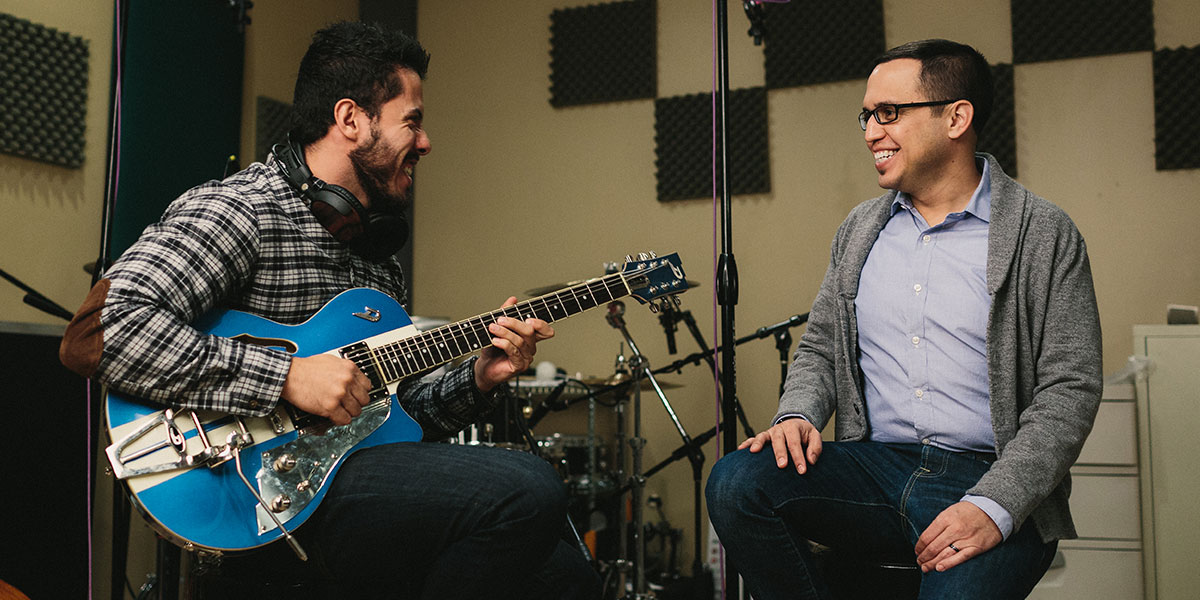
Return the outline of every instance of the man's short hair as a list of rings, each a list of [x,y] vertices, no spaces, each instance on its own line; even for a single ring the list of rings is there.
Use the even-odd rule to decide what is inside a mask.
[[[928,39],[907,43],[893,48],[876,58],[873,67],[896,59],[911,58],[922,62],[919,78],[920,88],[929,101],[964,99],[970,101],[974,108],[973,126],[977,135],[983,130],[992,111],[994,91],[991,70],[985,58],[971,46],[943,39]],[[943,111],[945,107],[934,107]]]
[[[430,56],[415,39],[399,31],[386,29],[376,24],[346,21],[330,25],[316,32],[312,42],[300,64],[294,92],[291,131],[292,141],[302,145],[308,145],[323,137],[334,123],[333,108],[343,97],[353,100],[373,118],[377,116],[383,103],[403,93],[403,85],[397,73],[398,68],[410,69],[424,80]]]

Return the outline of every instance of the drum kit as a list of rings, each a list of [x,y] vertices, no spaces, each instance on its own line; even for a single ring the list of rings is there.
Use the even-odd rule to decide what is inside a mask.
[[[606,321],[623,337],[611,376],[569,376],[550,362],[539,363],[530,378],[518,378],[510,387],[511,393],[492,411],[448,441],[452,443],[491,446],[533,453],[553,464],[568,488],[570,529],[581,552],[599,568],[605,580],[604,598],[649,598],[645,549],[646,535],[670,530],[664,518],[656,527],[644,523],[643,505],[662,506],[658,497],[642,498],[647,479],[676,460],[687,459],[692,466],[694,505],[694,557],[691,590],[680,597],[712,598],[713,579],[703,562],[701,517],[703,445],[717,435],[717,426],[693,438],[683,426],[664,391],[680,385],[656,379],[658,374],[682,372],[684,366],[705,362],[715,371],[714,354],[689,311],[680,310],[677,297],[652,305],[666,332],[670,354],[676,353],[674,334],[679,323],[684,323],[702,350],[653,371],[626,326],[624,303],[615,300],[607,305]],[[681,445],[659,464],[645,470],[641,424],[641,398],[643,391],[657,397],[680,436]],[[548,414],[586,403],[587,421],[585,433],[534,434],[534,430]],[[789,329],[805,322],[807,314],[798,315],[737,340],[737,344],[774,335],[781,355],[783,381],[791,345]],[[601,411],[610,412],[615,429],[611,441],[597,431],[597,421]],[[678,536],[670,537],[670,565],[663,565],[659,577],[679,576],[674,560]],[[583,282],[565,282],[525,291],[535,297]],[[418,330],[444,325],[443,319],[414,317]],[[739,406],[737,416],[747,436],[754,434]],[[576,523],[586,524],[582,536]],[[688,279],[689,289],[700,284]]]

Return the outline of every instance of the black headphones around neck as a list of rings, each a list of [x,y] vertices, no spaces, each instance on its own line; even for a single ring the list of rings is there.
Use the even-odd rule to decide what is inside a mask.
[[[324,181],[314,176],[306,163],[303,147],[292,141],[289,133],[286,143],[275,144],[272,149],[284,177],[293,188],[309,201],[310,208],[317,219],[334,238],[349,245],[351,251],[369,260],[380,260],[394,255],[408,240],[409,226],[402,212],[368,209],[347,189]]]

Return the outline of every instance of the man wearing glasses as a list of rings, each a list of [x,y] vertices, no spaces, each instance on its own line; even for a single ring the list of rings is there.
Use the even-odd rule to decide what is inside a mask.
[[[974,151],[993,104],[990,67],[975,49],[942,39],[900,45],[878,58],[868,81],[859,120],[885,195],[856,206],[834,236],[830,263],[791,367],[773,426],[718,462],[706,487],[710,514],[720,538],[756,600],[831,597],[810,550],[809,540],[860,562],[918,565],[921,573],[920,598],[1024,598],[1049,567],[1059,539],[1076,537],[1068,506],[1069,470],[1092,426],[1102,390],[1099,320],[1085,243],[1068,216],[1006,175],[993,157]],[[820,432],[836,411],[835,441],[822,443]]]

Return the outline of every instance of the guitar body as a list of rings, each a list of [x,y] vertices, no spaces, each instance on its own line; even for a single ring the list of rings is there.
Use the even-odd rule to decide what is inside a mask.
[[[264,511],[238,475],[234,459],[211,466],[198,466],[125,478],[136,506],[162,535],[181,545],[189,544],[212,551],[236,551],[252,549],[279,539],[284,534],[259,512]],[[282,402],[269,417],[243,417],[254,443],[241,450],[242,472],[268,502],[273,498],[263,490],[262,475],[272,473],[271,455],[293,447],[306,451],[321,451],[317,456],[296,456],[300,463],[291,470],[294,481],[308,481],[305,507],[279,515],[289,532],[300,525],[315,511],[346,456],[359,449],[388,443],[420,440],[423,434],[418,424],[398,406],[394,384],[388,388],[389,397],[367,407],[378,423],[364,432],[362,416],[350,425],[330,428],[323,433],[302,433]],[[389,296],[373,289],[357,288],[339,294],[307,321],[298,325],[285,325],[239,311],[218,311],[203,316],[194,326],[206,333],[279,348],[301,357],[329,352],[366,339],[402,339],[418,333],[404,309]],[[114,392],[108,394],[105,409],[110,436],[116,441],[150,423],[153,427],[124,450],[125,456],[171,437],[166,422],[153,423],[163,419],[164,407]],[[228,434],[240,431],[232,416],[221,413],[199,411],[197,415],[212,445],[225,444]],[[181,410],[172,421],[186,442],[186,454],[195,454],[204,448],[189,413]],[[179,461],[182,455],[171,444],[125,465],[129,469]],[[325,461],[314,469],[312,462]],[[314,472],[320,477],[305,477]]]
[[[552,322],[630,295],[642,303],[669,302],[689,287],[676,254],[664,257],[644,256],[638,261],[628,260],[621,271],[464,320],[419,333],[399,303],[382,292],[361,287],[340,293],[303,324],[285,325],[239,311],[217,311],[204,315],[192,325],[200,331],[245,343],[281,349],[299,357],[330,353],[353,361],[372,383],[371,400],[348,425],[333,426],[328,420],[299,411],[283,400],[265,417],[241,417],[210,411],[175,410],[117,393],[108,394],[105,408],[108,432],[113,442],[105,451],[115,477],[127,483],[135,506],[164,537],[184,547],[219,552],[247,551],[285,537],[303,559],[303,553],[289,532],[304,523],[318,507],[345,458],[358,449],[395,442],[417,442],[423,437],[420,426],[400,408],[395,392],[402,381],[492,345],[488,326],[501,317]]]

